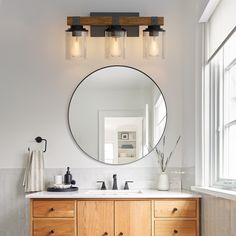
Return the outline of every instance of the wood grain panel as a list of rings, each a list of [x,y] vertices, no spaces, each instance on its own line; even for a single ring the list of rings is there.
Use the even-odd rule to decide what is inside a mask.
[[[79,17],[80,19],[80,24],[83,25],[91,25],[102,26],[106,25],[104,26],[112,25],[112,17],[110,16],[98,16],[100,17],[94,16],[89,16],[87,17]],[[73,17],[67,17],[67,25],[73,25]]]
[[[154,217],[162,217],[170,218],[174,217],[179,218],[195,218],[197,215],[197,204],[196,200],[156,200],[154,203]]]
[[[119,235],[128,236],[151,236],[151,205],[151,201],[136,201],[132,200],[134,201],[116,201],[115,204],[115,236],[121,236]]]
[[[101,201],[97,200],[99,201],[78,201],[78,236],[101,236],[106,235],[105,233],[106,231],[108,236],[114,236],[114,201]]]
[[[146,25],[150,25],[152,24],[151,19],[151,17],[139,17],[131,16],[127,17],[125,16],[121,16],[119,20],[120,24],[125,26]],[[164,23],[164,17],[159,17],[157,18],[157,22],[159,25],[163,25]]]
[[[34,200],[33,203],[33,217],[37,218],[42,217],[47,217],[51,218],[56,217],[64,217],[62,218],[70,217],[74,217],[75,213],[75,201],[71,200],[51,200],[53,201],[47,200],[48,201],[40,200]]]
[[[156,220],[154,224],[155,224],[154,229],[154,236],[197,236],[196,223],[196,221],[192,220],[164,220]]]
[[[110,16],[84,16],[86,17],[83,16],[79,17],[80,23],[80,24],[85,26],[87,25],[94,26],[107,26],[112,25],[112,17]],[[123,16],[119,17],[119,24],[125,26],[133,26],[146,25],[150,25],[152,24],[151,19],[151,17],[146,17],[128,16]],[[160,25],[164,25],[164,17],[157,17],[157,23]],[[67,17],[67,25],[73,25],[73,18],[74,17],[71,16]]]
[[[47,220],[41,219],[35,219],[33,222],[33,236],[75,236],[74,224],[74,220],[72,219],[45,219]]]

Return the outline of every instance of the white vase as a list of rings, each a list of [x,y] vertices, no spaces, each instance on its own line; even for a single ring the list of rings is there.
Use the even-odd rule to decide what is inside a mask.
[[[158,184],[157,186],[158,190],[164,191],[168,191],[169,189],[169,180],[168,176],[166,172],[162,172],[159,177]]]

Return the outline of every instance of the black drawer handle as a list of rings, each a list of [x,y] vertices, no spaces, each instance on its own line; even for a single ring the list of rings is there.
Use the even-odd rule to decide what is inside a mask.
[[[123,236],[124,235],[123,232],[120,232],[119,236]]]
[[[174,213],[179,210],[177,208],[173,208],[172,212]]]
[[[177,234],[178,232],[178,230],[174,229],[174,234]]]
[[[49,212],[50,210],[52,212],[56,210],[54,208],[50,208]]]
[[[104,236],[107,236],[109,234],[106,232],[105,231]]]
[[[49,233],[49,235],[54,234],[54,230],[51,230]]]

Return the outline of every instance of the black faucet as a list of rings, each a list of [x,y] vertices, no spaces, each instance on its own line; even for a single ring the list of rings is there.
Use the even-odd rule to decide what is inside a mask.
[[[133,183],[133,181],[125,181],[124,191],[125,190],[129,190],[129,186],[128,183]]]
[[[101,188],[101,190],[106,190],[106,188],[105,181],[97,181],[97,183],[102,183]]]
[[[117,183],[117,176],[115,173],[113,176],[113,185],[112,190],[118,190]]]

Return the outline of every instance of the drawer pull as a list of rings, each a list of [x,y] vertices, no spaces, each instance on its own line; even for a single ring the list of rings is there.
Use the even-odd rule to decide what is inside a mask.
[[[106,232],[105,231],[104,236],[107,236],[109,234]]]
[[[119,236],[123,236],[124,235],[123,232],[120,232]]]
[[[178,232],[178,230],[174,229],[174,234],[177,234]]]
[[[51,230],[49,233],[49,235],[54,234],[54,230]]]
[[[52,212],[56,210],[54,208],[50,208],[49,212],[50,210]]]
[[[173,208],[172,212],[174,213],[179,210],[177,208]]]

